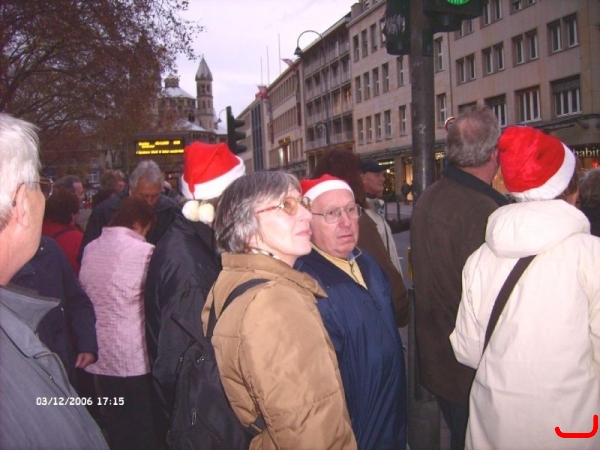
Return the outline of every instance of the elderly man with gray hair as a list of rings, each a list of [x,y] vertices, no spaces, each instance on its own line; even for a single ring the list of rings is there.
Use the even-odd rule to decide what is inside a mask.
[[[107,199],[98,205],[92,212],[88,221],[79,253],[79,260],[81,261],[84,249],[87,244],[101,235],[102,228],[108,224],[122,201],[130,195],[140,197],[153,207],[157,216],[157,220],[146,236],[147,242],[156,245],[158,241],[177,217],[181,215],[181,211],[177,204],[166,196],[162,194],[164,178],[162,171],[154,161],[146,160],[139,163],[130,176],[128,188],[122,190],[119,194]]]
[[[46,197],[52,193],[52,182],[39,176],[38,138],[33,124],[0,113],[0,353],[1,357],[0,378],[0,448],[23,449],[27,448],[44,449],[70,448],[103,449],[108,448],[99,428],[86,410],[87,400],[79,398],[67,379],[66,372],[58,356],[42,344],[35,333],[37,325],[50,310],[59,305],[57,300],[43,297],[7,285],[16,272],[32,258],[39,246]]]

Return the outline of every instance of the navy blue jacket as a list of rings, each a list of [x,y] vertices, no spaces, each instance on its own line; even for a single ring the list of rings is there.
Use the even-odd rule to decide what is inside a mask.
[[[368,290],[364,288],[314,250],[309,254],[298,259],[294,268],[312,275],[327,292],[328,298],[318,299],[317,305],[336,352],[346,396],[348,408],[359,449],[396,450],[406,447],[407,397],[406,369],[401,338],[395,324],[389,281],[373,257],[366,252],[355,249],[353,252]]]
[[[36,292],[41,296],[54,298],[60,300],[60,306],[51,309],[40,322],[37,330],[40,340],[53,352],[59,355],[73,383],[76,355],[85,352],[93,353],[97,359],[98,348],[95,325],[96,319],[93,305],[81,286],[66,256],[54,239],[42,236],[39,248],[34,257],[13,276],[10,282]]]

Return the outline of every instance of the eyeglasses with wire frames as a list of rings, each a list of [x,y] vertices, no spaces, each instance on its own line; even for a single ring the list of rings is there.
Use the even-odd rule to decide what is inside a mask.
[[[44,196],[46,200],[52,195],[53,191],[53,186],[54,182],[50,179],[45,177],[40,177],[39,181],[35,182],[40,185],[40,189],[44,195]]]
[[[344,208],[336,208],[332,210],[328,211],[324,213],[318,213],[312,212],[312,215],[323,216],[326,223],[332,224],[336,223],[340,220],[342,215],[342,211],[345,211],[346,215],[351,219],[357,219],[361,216],[362,212],[362,207],[357,204],[352,205]]]
[[[255,214],[258,214],[278,209],[282,210],[286,213],[291,216],[295,216],[298,210],[298,206],[301,205],[309,211],[311,210],[311,200],[307,197],[302,197],[298,198],[289,196],[282,199],[282,201],[277,205],[269,207],[256,211]]]

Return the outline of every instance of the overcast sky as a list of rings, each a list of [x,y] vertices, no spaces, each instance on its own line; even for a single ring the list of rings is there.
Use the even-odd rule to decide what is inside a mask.
[[[294,52],[299,35],[306,30],[313,30],[322,33],[349,12],[356,0],[190,0],[189,10],[181,17],[198,22],[206,30],[197,36],[194,45],[195,54],[203,55],[213,75],[213,87],[214,107],[216,116],[227,106],[232,106],[234,116],[238,114],[253,101],[258,85],[271,83],[285,70],[286,65],[280,58],[295,60]],[[177,60],[180,87],[190,94],[196,96],[195,75],[200,61],[189,61],[181,55]],[[318,34],[309,32],[300,37],[300,47],[304,48],[319,38]]]

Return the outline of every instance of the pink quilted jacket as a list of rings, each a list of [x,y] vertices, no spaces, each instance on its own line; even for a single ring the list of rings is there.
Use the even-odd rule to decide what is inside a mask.
[[[89,366],[85,370],[94,374],[123,377],[144,375],[150,371],[145,338],[144,288],[148,266],[155,245],[147,243],[144,238],[133,230],[123,227],[105,227],[100,237],[88,244],[85,248],[80,273],[80,282],[93,303],[97,320],[96,327],[99,349],[97,362]]]

